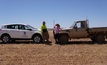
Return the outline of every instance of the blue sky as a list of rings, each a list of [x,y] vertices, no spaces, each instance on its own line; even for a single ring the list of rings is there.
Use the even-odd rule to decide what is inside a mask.
[[[90,28],[91,27],[95,27],[99,26],[103,27],[107,26],[107,0],[0,0],[0,24],[4,24],[17,23],[22,23],[29,24],[35,27],[36,28],[40,28],[41,24],[42,26],[42,21],[46,21],[46,23],[47,27],[52,28],[53,26],[53,21],[55,21],[55,23],[59,23],[61,26],[62,27],[70,27],[73,23],[74,21],[79,20],[83,20],[87,18],[89,19]]]

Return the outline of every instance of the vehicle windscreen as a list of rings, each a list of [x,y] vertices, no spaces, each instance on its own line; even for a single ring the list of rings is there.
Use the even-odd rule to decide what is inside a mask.
[[[37,28],[35,28],[29,25],[27,25],[29,28],[33,30]]]
[[[69,27],[72,28],[75,26],[76,20],[72,25],[72,26]]]

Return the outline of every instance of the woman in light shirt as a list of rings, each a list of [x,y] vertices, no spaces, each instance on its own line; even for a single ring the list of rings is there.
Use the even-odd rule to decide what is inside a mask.
[[[59,40],[59,34],[60,36],[59,32],[61,31],[61,29],[59,24],[56,24],[54,27],[54,38],[57,43]]]

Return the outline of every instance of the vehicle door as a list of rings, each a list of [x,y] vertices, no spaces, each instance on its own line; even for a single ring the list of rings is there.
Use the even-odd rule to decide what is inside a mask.
[[[81,38],[87,37],[87,34],[88,36],[86,29],[87,31],[87,28],[84,23],[85,22],[77,22],[72,30],[72,37],[79,38],[83,37]]]
[[[19,38],[19,34],[18,25],[6,25],[5,27],[7,28],[7,32],[11,37],[12,38]]]
[[[32,37],[33,33],[33,30],[27,26],[25,25],[19,25],[20,34],[20,38],[28,39]]]

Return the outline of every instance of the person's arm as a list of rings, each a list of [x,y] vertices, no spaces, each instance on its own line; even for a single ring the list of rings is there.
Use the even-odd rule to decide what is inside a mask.
[[[59,32],[63,29],[59,28]]]
[[[45,29],[47,29],[47,26],[45,24]]]

